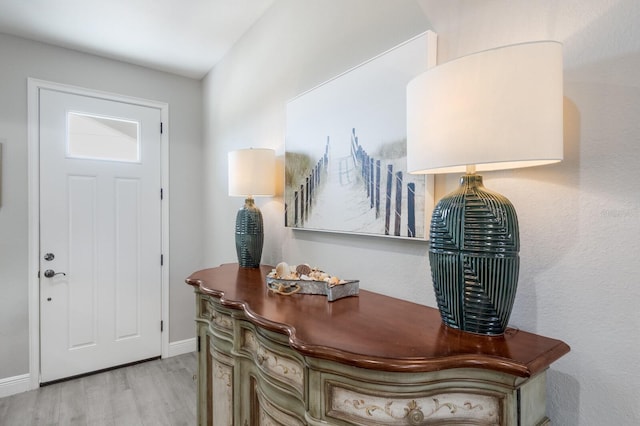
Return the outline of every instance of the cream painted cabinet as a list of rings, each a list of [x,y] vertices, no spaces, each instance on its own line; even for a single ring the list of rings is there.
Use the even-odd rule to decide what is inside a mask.
[[[432,309],[368,292],[329,303],[321,296],[300,295],[286,296],[271,294],[265,288],[263,279],[270,267],[248,270],[232,265],[223,266],[193,273],[186,281],[196,288],[197,323],[199,344],[198,403],[200,425],[228,426],[301,425],[507,425],[529,426],[550,424],[546,414],[546,370],[551,362],[568,352],[568,346],[560,341],[515,330],[497,338],[470,335],[446,328]]]

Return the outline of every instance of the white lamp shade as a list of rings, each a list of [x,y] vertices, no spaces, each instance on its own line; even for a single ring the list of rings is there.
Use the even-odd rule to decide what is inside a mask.
[[[463,172],[467,165],[475,165],[478,171],[534,166],[561,161],[563,156],[563,105],[562,46],[558,42],[545,41],[512,45],[472,54],[430,69],[410,82],[407,87],[407,170],[412,173],[440,173]]]
[[[274,180],[275,172],[275,151],[271,149],[256,149],[252,148],[233,151],[228,153],[228,168],[229,172],[228,191],[230,196],[271,196],[275,194],[275,184]]]

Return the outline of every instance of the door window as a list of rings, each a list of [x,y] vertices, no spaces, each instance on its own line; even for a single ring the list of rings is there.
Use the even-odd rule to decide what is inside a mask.
[[[67,158],[74,158],[140,163],[139,122],[90,115],[81,113],[69,112],[67,116]]]

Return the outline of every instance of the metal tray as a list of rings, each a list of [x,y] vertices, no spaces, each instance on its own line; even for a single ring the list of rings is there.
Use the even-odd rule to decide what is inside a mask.
[[[331,302],[341,298],[358,295],[359,291],[359,280],[348,280],[342,284],[332,285],[324,281],[300,280],[289,280],[267,277],[266,280],[268,289],[280,295],[290,295],[298,293],[303,294],[326,295],[327,301]]]

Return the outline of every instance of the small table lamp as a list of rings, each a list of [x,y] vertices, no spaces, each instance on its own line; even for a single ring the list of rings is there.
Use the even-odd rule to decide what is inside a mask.
[[[228,188],[229,196],[242,196],[246,197],[244,206],[238,212],[236,217],[235,238],[238,262],[241,267],[255,268],[260,266],[264,238],[262,214],[254,203],[253,196],[273,196],[275,192],[274,180],[275,170],[275,151],[271,149],[244,149],[230,152],[228,156],[229,177]]]
[[[482,178],[474,172],[541,165],[562,161],[563,152],[563,111],[562,48],[560,43],[543,41],[519,44],[485,51],[460,58],[430,69],[410,82],[407,87],[407,168],[410,173],[427,174],[466,172],[458,189],[442,198],[434,209],[431,222],[429,256],[435,294],[443,322],[450,327],[484,335],[500,335],[506,329],[515,297],[519,271],[519,233],[516,211],[508,199],[483,187]]]

